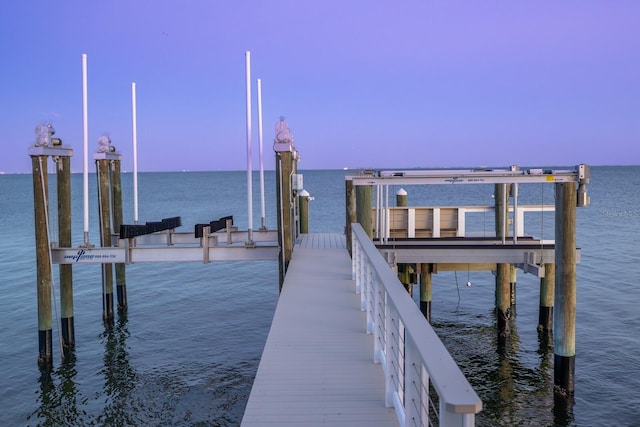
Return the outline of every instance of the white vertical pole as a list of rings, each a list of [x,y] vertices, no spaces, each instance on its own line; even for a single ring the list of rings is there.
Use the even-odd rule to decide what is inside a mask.
[[[385,224],[384,233],[385,231],[384,237],[384,241],[385,245],[388,241],[389,236],[390,238],[390,219],[389,198],[389,184],[385,185],[385,193],[386,201],[385,199],[384,220]]]
[[[87,55],[82,53],[82,103],[83,113],[82,117],[83,123],[83,149],[84,153],[83,162],[83,196],[84,218],[84,242],[85,246],[89,246],[89,221],[88,198],[88,117],[87,94]]]
[[[507,184],[500,184],[503,186],[502,197],[503,204],[502,209],[502,214],[504,219],[503,221],[502,242],[503,246],[506,242],[506,238],[508,227],[508,207],[507,203],[508,201],[507,188]]]
[[[253,243],[252,234],[253,223],[252,190],[252,160],[251,137],[251,86],[250,63],[250,51],[245,51],[246,79],[246,120],[247,142],[247,181],[248,203],[248,243]]]
[[[519,223],[518,218],[519,220],[518,203],[518,183],[512,183],[513,193],[513,206],[514,204],[513,213],[513,243],[517,245],[518,236],[520,232]]]
[[[132,96],[132,127],[133,149],[133,172],[134,216],[134,224],[138,224],[138,182],[137,159],[137,112],[136,89],[136,83],[132,82],[131,86]]]
[[[261,79],[257,79],[258,101],[258,116],[259,138],[259,146],[260,168],[260,183],[261,205],[261,229],[266,231],[266,222],[265,201],[264,178],[263,144],[263,134],[262,111],[262,96]]]

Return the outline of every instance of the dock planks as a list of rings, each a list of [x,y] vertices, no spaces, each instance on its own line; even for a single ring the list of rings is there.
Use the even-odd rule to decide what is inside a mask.
[[[372,426],[398,426],[395,410],[384,406],[384,381],[382,367],[373,363],[373,336],[365,334],[365,314],[360,311],[360,297],[354,293],[355,286],[351,278],[351,262],[348,254],[344,234],[305,234],[297,241],[274,316],[272,324],[241,425],[245,427],[268,426]]]

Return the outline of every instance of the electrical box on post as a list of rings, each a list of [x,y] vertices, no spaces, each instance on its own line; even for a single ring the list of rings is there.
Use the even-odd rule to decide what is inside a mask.
[[[303,175],[301,174],[292,174],[292,181],[291,186],[292,184],[292,190],[299,191],[303,190],[304,189],[303,180]]]

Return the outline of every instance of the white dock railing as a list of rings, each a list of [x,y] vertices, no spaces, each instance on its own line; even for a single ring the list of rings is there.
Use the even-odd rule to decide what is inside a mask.
[[[389,239],[398,237],[417,238],[465,237],[469,234],[467,228],[468,214],[476,213],[489,214],[490,230],[487,234],[495,236],[494,220],[495,206],[453,206],[403,207],[373,208],[373,230],[376,240],[386,243]],[[511,220],[511,235],[514,240],[525,235],[525,213],[534,213],[555,212],[555,205],[523,205],[518,206],[508,206],[506,213],[513,216]]]
[[[352,271],[356,284],[356,292],[361,295],[361,309],[366,312],[366,331],[374,336],[373,361],[382,365],[385,377],[385,402],[388,407],[394,406],[401,426],[475,426],[475,416],[482,408],[482,402],[403,286],[360,225],[355,222],[352,226]],[[437,400],[429,395],[432,388],[437,394]]]

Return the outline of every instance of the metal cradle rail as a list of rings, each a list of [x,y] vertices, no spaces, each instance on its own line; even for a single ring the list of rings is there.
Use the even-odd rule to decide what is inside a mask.
[[[373,361],[381,364],[385,375],[385,402],[388,407],[394,406],[401,426],[428,426],[436,423],[442,426],[475,426],[475,416],[482,408],[482,402],[434,331],[363,229],[360,224],[354,223],[352,227],[352,273],[356,283],[356,292],[361,295],[361,309],[366,312],[366,332],[374,335]],[[430,398],[431,388],[438,395]]]

